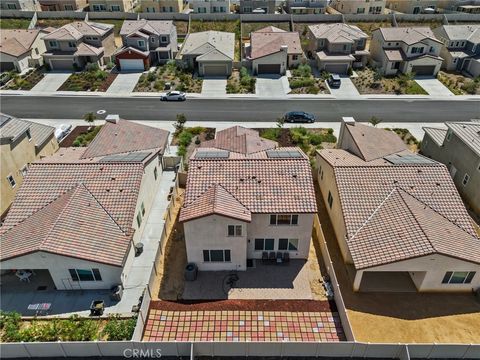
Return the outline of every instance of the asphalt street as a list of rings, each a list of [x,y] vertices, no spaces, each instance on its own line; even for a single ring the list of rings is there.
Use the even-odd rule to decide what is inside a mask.
[[[240,121],[245,122],[274,121],[288,111],[301,110],[315,114],[318,121],[337,121],[343,116],[354,116],[357,121],[368,121],[373,115],[387,122],[423,122],[464,121],[480,117],[480,101],[476,100],[391,99],[360,99],[356,100],[344,99],[248,99],[192,99],[179,103],[165,103],[154,97],[144,98],[140,97],[74,96],[36,96],[2,95],[0,99],[1,111],[16,116],[25,118],[60,119],[69,119],[82,118],[85,113],[90,112],[97,113],[99,118],[103,118],[106,114],[118,114],[124,119],[147,120],[174,120],[177,114],[184,113],[189,120],[204,121]]]

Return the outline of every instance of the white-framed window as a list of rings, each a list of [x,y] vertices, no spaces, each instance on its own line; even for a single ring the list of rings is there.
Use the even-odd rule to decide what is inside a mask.
[[[224,249],[226,250],[203,250],[203,258],[204,262],[231,262],[231,253],[229,249]]]
[[[153,37],[150,37],[150,42],[153,43],[155,42],[155,37],[151,36]]]
[[[12,176],[11,174],[7,176],[7,180],[12,188],[15,188],[16,184],[14,177],[13,179],[13,174]]]
[[[298,225],[298,214],[273,214],[271,215],[270,216],[270,225]]]
[[[20,172],[21,171],[22,178],[23,176],[24,178],[27,174],[28,170],[28,164],[26,164],[21,168]]]
[[[76,43],[74,41],[70,41],[69,40],[68,45],[70,48],[75,48],[76,47]]]
[[[278,250],[285,251],[298,251],[298,239],[294,239],[280,238],[278,244]]]
[[[465,272],[453,271],[449,271],[447,272],[446,272],[442,281],[442,284],[470,284],[476,273],[475,271]]]
[[[145,47],[145,41],[143,40],[138,40],[138,46],[141,47]]]
[[[65,6],[64,4],[64,9],[67,11],[72,11],[74,10],[73,5],[67,4]]]
[[[294,61],[298,60],[299,55],[292,55],[292,60]]]
[[[166,36],[161,36],[160,39],[161,42],[164,43],[168,42],[168,37]]]
[[[272,238],[264,238],[266,239],[260,238],[255,238],[254,247],[255,251],[272,251],[274,250],[274,246],[275,240]]]
[[[463,186],[466,186],[468,184],[470,177],[466,172],[462,181]]]
[[[80,281],[102,281],[101,275],[99,269],[97,268],[93,268],[91,269],[68,269],[72,280],[77,282]]]
[[[30,129],[27,129],[26,131],[26,135],[28,139],[29,143],[32,139],[32,137]]]
[[[357,14],[364,14],[365,12],[365,8],[357,8]]]
[[[227,228],[227,235],[230,236],[242,236],[242,226],[240,225],[228,225]]]
[[[11,3],[7,3],[7,9],[14,10],[16,10],[17,9],[16,4]]]
[[[120,12],[121,10],[119,5],[112,5],[111,7],[111,11],[116,12]]]
[[[446,140],[449,141],[451,140],[452,132],[452,131],[450,128],[447,132],[446,136]]]
[[[136,218],[138,228],[139,227],[141,226],[142,220],[142,216],[141,212],[138,212]]]
[[[153,175],[154,173],[154,179],[157,180],[158,176],[158,171],[156,166],[154,169]]]
[[[327,199],[330,209],[332,208],[333,202],[333,197],[330,191],[329,191],[328,195],[328,199]]]
[[[54,40],[50,40],[49,42],[49,46],[53,48],[57,48],[58,46],[58,42]]]

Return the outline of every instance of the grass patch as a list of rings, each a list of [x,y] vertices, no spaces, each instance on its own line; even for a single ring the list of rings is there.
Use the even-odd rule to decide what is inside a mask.
[[[82,19],[64,18],[60,18],[58,19],[38,19],[36,26],[41,28],[52,27],[61,27],[67,24],[77,21],[83,21]]]
[[[292,90],[289,94],[328,94],[329,92],[327,87],[324,82],[324,78],[315,78],[312,73],[311,67],[306,64],[305,65],[301,65],[297,68],[292,70],[292,76],[289,80],[289,85]]]
[[[395,132],[403,141],[408,147],[411,151],[416,152],[418,152],[420,148],[420,142],[410,133],[408,129],[402,128],[383,128],[386,130]]]
[[[0,29],[28,29],[29,25],[30,25],[31,19],[25,18],[1,18],[0,21]]]
[[[273,26],[286,31],[290,31],[290,23],[288,22],[242,22],[242,33],[244,37],[249,37],[249,34],[258,30],[269,26]]]
[[[240,47],[241,40],[240,37],[241,29],[241,25],[240,20],[232,21],[207,21],[195,20],[190,22],[190,28],[189,32],[191,33],[207,31],[211,30],[215,31],[230,32],[235,34],[235,53],[234,60],[239,62],[240,58],[241,45]]]
[[[480,95],[480,77],[474,78],[475,79],[468,78],[460,74],[456,73],[451,73],[440,71],[437,76],[437,79],[445,85],[453,94],[458,95]]]
[[[141,76],[134,90],[136,92],[153,92],[164,91],[166,82],[171,83],[171,90],[176,90],[193,93],[201,93],[203,79],[194,76],[189,70],[178,67],[175,63],[175,61],[171,61],[166,64],[159,66],[153,71],[141,75]]]
[[[248,70],[243,66],[240,70],[241,71],[233,70],[232,75],[228,78],[227,83],[226,90],[228,94],[250,94],[255,93],[255,89],[256,79],[249,74]]]
[[[188,32],[188,21],[178,21],[176,20],[172,23],[176,26],[177,32],[177,34],[182,35],[186,35]]]
[[[356,70],[358,77],[351,79],[361,94],[395,94],[399,95],[403,94],[416,95],[428,95],[428,93],[417,83],[413,80],[412,74],[393,76],[387,76],[389,77],[382,76],[369,67],[360,70]]]
[[[85,147],[89,145],[93,140],[101,129],[103,127],[101,126],[93,126],[88,128],[87,132],[81,134],[76,137],[72,144],[73,147]]]
[[[86,71],[75,73],[71,75],[59,89],[61,91],[98,91],[102,92],[106,91],[113,81],[117,75],[108,72],[104,70],[99,69],[98,66],[87,66]]]
[[[39,69],[33,69],[22,75],[17,74],[19,73],[11,72],[12,79],[5,87],[6,90],[31,90],[38,82],[44,78],[44,74],[43,70]]]
[[[442,22],[440,21],[433,21],[429,20],[427,21],[407,22],[397,22],[399,28],[400,27],[430,27],[433,31],[433,29],[438,27],[442,25]]]

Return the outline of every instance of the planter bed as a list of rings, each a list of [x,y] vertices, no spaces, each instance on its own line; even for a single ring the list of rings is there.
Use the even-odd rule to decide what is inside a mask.
[[[289,80],[291,90],[290,94],[328,94],[330,93],[325,83],[323,78],[317,78],[312,75],[311,67],[308,65],[301,65],[296,69],[291,70],[292,76]]]
[[[170,81],[171,85],[170,90],[177,90],[192,93],[201,93],[203,79],[194,76],[189,70],[182,69],[176,66],[175,63],[169,63],[165,65],[159,66],[153,71],[141,75],[141,76],[133,92],[165,92],[165,84]]]
[[[437,79],[445,85],[450,91],[456,95],[480,95],[480,77],[473,79],[469,78],[457,73],[455,73],[440,71],[437,76]]]
[[[114,73],[109,73],[105,71],[101,70],[95,70],[91,71],[87,71],[75,73],[70,76],[62,85],[57,91],[80,91],[105,92],[111,84],[114,81],[118,74]]]
[[[4,88],[4,89],[9,90],[30,90],[39,82],[44,78],[44,74],[43,69],[36,69],[30,71],[24,75],[13,74],[12,78]]]
[[[228,78],[226,90],[228,94],[255,94],[255,89],[256,79],[250,76],[246,68],[242,68],[240,71],[236,70],[232,70],[232,75]]]

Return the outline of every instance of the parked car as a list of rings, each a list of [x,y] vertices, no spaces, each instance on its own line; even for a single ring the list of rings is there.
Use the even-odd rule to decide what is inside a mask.
[[[293,112],[288,112],[284,117],[285,122],[298,123],[313,123],[315,122],[315,118],[313,114],[308,113],[301,111],[291,111]]]
[[[330,87],[335,88],[339,88],[341,85],[341,79],[339,75],[337,74],[331,74],[327,80]]]
[[[176,91],[171,91],[161,96],[161,101],[185,101],[186,99],[186,95],[184,92]]]
[[[72,125],[70,124],[62,124],[58,126],[57,126],[55,130],[54,134],[57,140],[58,141],[59,141],[66,137],[70,132],[72,128]]]
[[[11,78],[11,74],[9,72],[5,72],[0,74],[0,86],[2,86],[6,84]]]

